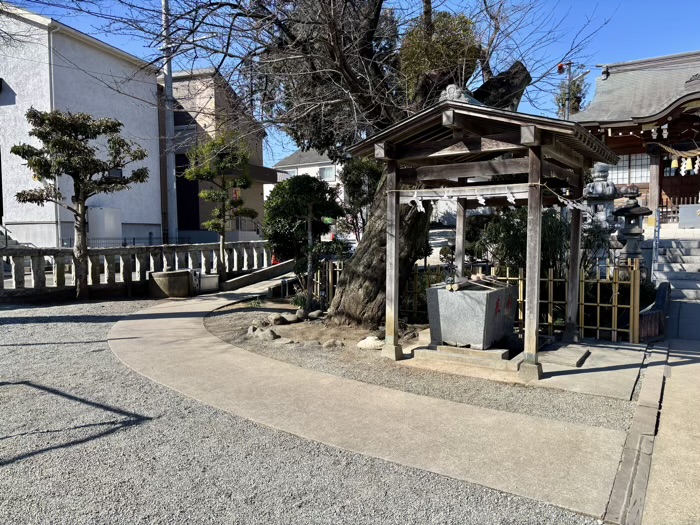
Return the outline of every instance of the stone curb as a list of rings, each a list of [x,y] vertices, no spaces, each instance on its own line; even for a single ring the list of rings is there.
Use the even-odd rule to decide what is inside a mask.
[[[645,375],[633,419],[623,451],[619,468],[613,486],[603,522],[618,525],[641,525],[657,425],[662,396],[668,353],[668,342],[656,343],[648,349],[652,355],[644,366]]]

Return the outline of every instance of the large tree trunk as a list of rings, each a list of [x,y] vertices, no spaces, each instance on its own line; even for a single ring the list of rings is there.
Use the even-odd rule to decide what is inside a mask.
[[[74,245],[73,249],[75,262],[74,266],[75,272],[76,298],[80,300],[88,299],[89,295],[88,282],[88,257],[86,227],[86,216],[87,208],[84,203],[76,203],[78,213],[75,215],[74,226]]]
[[[516,111],[525,90],[532,80],[531,76],[527,69],[522,62],[516,61],[509,69],[492,77],[476,90],[473,94],[474,98],[488,106]]]
[[[386,201],[385,180],[382,180],[376,193],[367,227],[354,255],[346,264],[338,282],[338,286],[329,313],[333,322],[337,324],[358,324],[372,328],[382,324],[385,313]],[[400,253],[399,258],[400,290],[403,290],[412,268],[427,242],[430,216],[433,206],[424,204],[427,213],[421,213],[405,204],[400,207]],[[516,110],[526,87],[531,81],[530,74],[521,62],[516,62],[506,71],[489,79],[474,94],[475,98],[488,106]]]
[[[360,325],[375,328],[382,324],[385,314],[386,286],[386,178],[380,182],[372,207],[372,211],[362,238],[352,258],[345,264],[329,313],[333,323],[343,325]],[[432,205],[424,201],[425,213],[420,212],[414,207],[407,205],[400,206],[400,253],[399,257],[400,289],[402,289],[410,276],[413,265],[423,255],[428,239],[428,233]]]

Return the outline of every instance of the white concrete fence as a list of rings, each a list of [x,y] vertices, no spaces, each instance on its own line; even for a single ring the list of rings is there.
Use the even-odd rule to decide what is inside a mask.
[[[265,241],[227,242],[225,260],[220,260],[218,243],[202,244],[139,246],[88,249],[89,258],[88,283],[91,289],[129,289],[136,283],[147,285],[148,272],[184,269],[198,269],[205,274],[216,274],[223,268],[229,276],[266,268],[271,265],[271,253]],[[0,262],[0,297],[22,296],[70,290],[75,287],[74,257],[71,248],[34,248],[22,246],[0,249],[0,260],[9,261],[11,269],[8,276],[4,264]]]

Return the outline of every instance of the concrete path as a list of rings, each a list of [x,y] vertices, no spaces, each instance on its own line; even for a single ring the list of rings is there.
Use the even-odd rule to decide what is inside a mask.
[[[655,441],[643,520],[644,525],[695,525],[700,523],[700,452],[700,341],[672,340],[669,349],[669,361],[670,377],[667,372],[658,432]]]
[[[504,412],[402,392],[305,369],[251,353],[223,342],[204,329],[204,317],[214,309],[266,290],[268,284],[264,283],[238,292],[165,303],[138,313],[114,325],[109,334],[109,345],[121,360],[135,370],[158,382],[203,402],[265,425],[330,445],[546,502],[597,517],[603,516],[626,438],[623,432]],[[401,486],[386,490],[402,490]]]

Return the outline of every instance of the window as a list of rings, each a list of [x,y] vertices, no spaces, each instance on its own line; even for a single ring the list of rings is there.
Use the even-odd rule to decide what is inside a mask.
[[[335,175],[335,170],[333,166],[329,167],[321,167],[319,170],[319,178],[324,181],[335,181],[336,176]]]
[[[194,117],[188,112],[179,104],[177,103],[173,113],[174,127],[185,127],[196,126],[196,121]]]
[[[640,184],[644,184],[649,183],[650,177],[649,169],[650,163],[650,157],[646,154],[634,154],[630,155],[619,155],[620,160],[617,165],[609,165],[609,180],[617,185]]]

